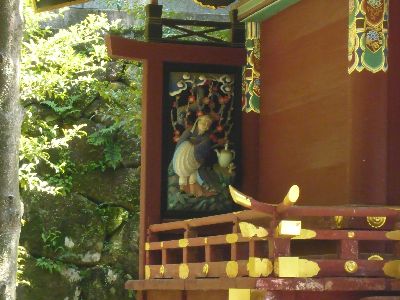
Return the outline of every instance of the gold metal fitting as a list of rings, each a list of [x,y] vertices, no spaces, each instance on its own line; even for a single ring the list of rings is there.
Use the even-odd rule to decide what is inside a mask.
[[[206,262],[203,266],[202,271],[202,272],[206,277],[208,274],[209,270],[209,266]]]
[[[189,275],[189,266],[187,264],[183,263],[179,265],[179,278],[183,279],[187,279]]]
[[[300,192],[299,186],[295,185],[292,185],[288,192],[283,201],[283,204],[286,206],[291,206],[295,204],[299,198]]]
[[[147,242],[145,244],[145,250],[148,251],[150,250],[150,244],[151,243]]]
[[[242,236],[247,238],[251,238],[255,236],[262,238],[268,236],[268,231],[264,228],[260,226],[258,227],[250,223],[246,222],[239,222],[239,226]]]
[[[383,260],[383,257],[377,254],[373,255],[372,255],[368,257],[368,260],[380,261]]]
[[[385,234],[386,238],[390,239],[391,240],[400,240],[400,230],[393,230],[395,231],[390,231]]]
[[[387,276],[392,277],[398,279],[400,279],[400,260],[394,260],[386,263],[385,264],[383,268],[384,274]]]
[[[354,238],[355,236],[355,232],[351,231],[350,231],[347,233],[349,239],[350,238]]]
[[[160,275],[164,276],[165,272],[165,268],[163,264],[162,266],[161,264],[160,269],[159,271]]]
[[[238,239],[238,235],[234,233],[230,234],[227,234],[226,237],[226,242],[231,244],[236,243]]]
[[[292,237],[291,239],[312,239],[316,237],[317,235],[317,233],[315,231],[307,229],[301,229],[300,234],[300,235]]]
[[[301,232],[301,221],[281,220],[277,228],[277,235],[280,236],[292,237],[293,236],[299,236]]]
[[[146,265],[145,268],[145,279],[150,279],[151,275],[151,271],[150,266]]]
[[[184,248],[186,248],[189,244],[189,243],[188,239],[180,239],[178,243],[179,243],[179,247]]]
[[[310,260],[304,259],[299,259],[299,257],[280,257],[275,260],[274,265],[274,272],[276,276],[281,277],[289,277],[294,278],[305,277],[307,278],[317,276],[320,270],[319,265],[315,262]]]
[[[250,198],[243,194],[233,187],[234,186],[229,185],[229,190],[233,200],[235,203],[245,207],[250,208],[251,206],[251,202]]]
[[[226,266],[226,273],[229,278],[236,278],[238,274],[238,263],[235,261],[229,261]]]
[[[268,259],[265,258],[263,259],[255,257],[250,257],[248,262],[247,265],[247,269],[250,277],[261,277],[261,276],[265,277],[269,276],[272,272],[273,270],[273,266],[272,262]]]
[[[338,229],[342,228],[343,224],[344,217],[342,216],[334,216],[334,221],[337,229]]]
[[[355,261],[349,260],[350,261],[346,261],[344,267],[345,271],[349,273],[353,273],[357,272],[358,268],[358,264]]]

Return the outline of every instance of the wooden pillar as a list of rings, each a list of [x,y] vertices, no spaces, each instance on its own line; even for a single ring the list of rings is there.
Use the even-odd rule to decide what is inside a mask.
[[[162,126],[161,122],[162,102],[159,100],[162,99],[162,89],[154,88],[154,83],[163,83],[163,62],[154,59],[144,61],[143,78],[143,99],[147,100],[142,102],[142,133],[141,156],[141,176],[140,205],[141,209],[140,220],[140,249],[139,262],[141,267],[139,270],[139,278],[144,280],[144,268],[143,270],[145,255],[144,250],[147,228],[152,224],[160,222],[161,202],[153,199],[160,199],[161,183],[158,179],[160,175],[159,171],[161,168],[161,154],[160,156]]]
[[[151,3],[151,4],[146,5],[145,9],[146,13],[145,33],[145,37],[147,41],[160,41],[162,38],[162,5],[159,5],[155,3]],[[156,1],[151,1],[154,2],[158,2]]]
[[[239,22],[238,17],[238,12],[236,9],[230,11],[231,31],[231,39],[230,41],[233,47],[243,47],[245,43],[245,24],[241,22]]]
[[[388,204],[393,205],[400,205],[400,171],[400,136],[399,132],[400,126],[400,90],[399,86],[400,78],[400,13],[400,1],[390,1],[389,6],[389,53],[388,58],[389,62],[388,75],[388,134],[388,173],[387,178],[388,188],[387,192]]]

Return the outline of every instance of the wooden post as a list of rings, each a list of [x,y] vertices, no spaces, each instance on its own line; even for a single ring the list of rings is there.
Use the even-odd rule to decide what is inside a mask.
[[[352,260],[356,260],[358,259],[359,249],[358,240],[341,240],[340,245],[340,258],[343,259]]]
[[[245,41],[245,27],[244,23],[239,22],[238,19],[238,11],[233,9],[230,13],[231,29],[231,33],[230,41],[233,47],[244,47]]]
[[[236,261],[237,259],[237,243],[232,243],[231,246],[231,259],[232,261]],[[238,222],[238,221],[236,218],[232,227],[232,233],[234,234],[238,234],[240,232]]]
[[[162,18],[161,20],[162,12],[162,5],[155,4],[151,3],[153,4],[148,4],[145,9],[146,13],[145,36],[146,40],[149,41],[160,41],[162,38]],[[157,2],[156,0],[152,0],[152,2]]]

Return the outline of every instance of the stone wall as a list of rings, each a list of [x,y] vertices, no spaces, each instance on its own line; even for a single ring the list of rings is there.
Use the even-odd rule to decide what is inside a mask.
[[[30,284],[20,284],[17,290],[18,300],[117,300],[132,299],[133,295],[124,289],[124,282],[129,279],[136,278],[138,262],[138,237],[140,169],[139,163],[132,154],[141,152],[136,141],[118,142],[123,145],[122,161],[116,168],[94,169],[72,175],[72,190],[65,196],[57,196],[36,192],[23,192],[22,195],[25,208],[24,219],[20,241],[20,245],[24,247],[28,255],[23,263],[24,267],[22,279]],[[70,158],[75,165],[88,165],[92,162],[100,161],[103,156],[103,148],[88,143],[88,137],[72,141]],[[89,135],[106,124],[94,113],[106,108],[105,102],[100,96],[91,107],[81,114],[81,119],[75,120],[77,124],[87,124],[85,130]],[[108,81],[112,82],[116,89],[125,87],[127,83],[122,81],[118,75],[121,71],[120,64],[109,62],[106,73]],[[44,120],[52,112],[43,108],[40,113]]]

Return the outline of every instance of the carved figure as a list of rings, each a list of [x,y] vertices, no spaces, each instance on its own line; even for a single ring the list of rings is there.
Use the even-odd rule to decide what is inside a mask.
[[[186,129],[182,134],[177,144],[173,157],[173,170],[179,177],[179,185],[181,191],[192,194],[196,196],[206,196],[213,195],[213,193],[202,189],[198,182],[198,170],[205,161],[210,152],[212,144],[208,134],[207,133],[211,126],[213,121],[209,115],[203,115],[198,118],[191,129]]]

